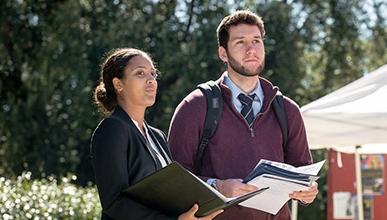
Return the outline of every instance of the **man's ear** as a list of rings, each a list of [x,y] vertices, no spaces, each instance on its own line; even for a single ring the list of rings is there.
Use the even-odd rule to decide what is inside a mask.
[[[223,46],[219,46],[221,47],[218,47],[218,55],[221,60],[225,63],[227,63],[228,59],[227,53],[225,48]]]
[[[114,88],[117,93],[120,93],[123,89],[123,88],[121,80],[116,77],[114,77],[112,81]]]

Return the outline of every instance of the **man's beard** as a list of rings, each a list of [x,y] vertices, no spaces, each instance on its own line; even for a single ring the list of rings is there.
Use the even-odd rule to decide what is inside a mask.
[[[263,71],[264,67],[264,61],[259,65],[255,71],[250,71],[245,68],[242,64],[237,61],[228,53],[227,52],[228,59],[228,63],[231,68],[236,72],[241,75],[249,77],[256,76],[258,75]]]

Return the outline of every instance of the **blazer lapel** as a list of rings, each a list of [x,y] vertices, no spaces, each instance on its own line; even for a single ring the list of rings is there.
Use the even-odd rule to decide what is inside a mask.
[[[160,153],[163,157],[167,163],[168,164],[172,163],[170,154],[169,149],[165,149],[163,145],[159,142],[159,140],[156,136],[152,130],[148,125],[146,122],[145,125],[146,126],[149,133],[153,141],[158,149]]]
[[[139,138],[142,143],[143,146],[148,152],[151,156],[154,162],[156,170],[162,168],[162,167],[154,152],[149,143],[142,134],[137,127],[133,122],[129,115],[119,106],[118,105],[112,115],[114,118],[114,116],[119,118],[124,121],[132,128],[131,130],[136,134],[137,138]]]

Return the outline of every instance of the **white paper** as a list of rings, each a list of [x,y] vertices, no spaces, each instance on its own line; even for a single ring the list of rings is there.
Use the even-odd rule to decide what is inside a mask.
[[[260,210],[267,212],[274,215],[278,213],[278,212],[286,202],[290,199],[289,194],[295,191],[304,190],[308,188],[309,182],[304,182],[272,175],[267,174],[263,174],[255,178],[248,182],[248,184],[256,186],[259,188],[266,187],[270,187],[269,189],[259,195],[260,196],[253,197],[239,204],[243,206]],[[317,175],[322,166],[325,161],[323,161],[310,165],[297,168],[287,164],[271,161],[265,160],[261,160],[257,165],[260,163],[268,163],[274,166],[281,168],[285,171],[290,171],[300,173],[304,173],[310,175]]]
[[[278,213],[281,208],[289,199],[289,193],[291,192],[301,190],[309,187],[278,180],[266,178],[262,176],[260,176],[247,183],[259,187],[266,187],[266,186],[270,187],[269,189],[257,196],[240,203],[240,205],[247,207],[256,209],[264,211],[274,215]]]
[[[354,209],[353,211],[352,197],[350,192],[334,192],[333,195],[333,215],[334,219],[351,219],[355,216],[353,215]]]

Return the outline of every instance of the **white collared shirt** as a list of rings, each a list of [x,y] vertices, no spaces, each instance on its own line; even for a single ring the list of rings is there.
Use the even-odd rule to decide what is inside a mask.
[[[151,137],[147,128],[144,122],[143,125],[145,131],[145,135],[143,132],[140,128],[139,125],[139,123],[133,119],[132,120],[134,124],[135,124],[137,128],[140,132],[145,138],[149,143],[152,148],[156,154],[157,158],[159,161],[162,167],[164,167],[168,165],[168,164],[165,159],[161,154],[159,150]],[[167,156],[167,155],[161,146],[160,145],[160,149],[163,151],[162,153]]]

